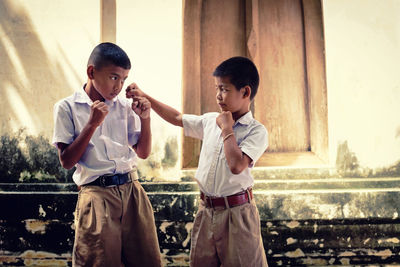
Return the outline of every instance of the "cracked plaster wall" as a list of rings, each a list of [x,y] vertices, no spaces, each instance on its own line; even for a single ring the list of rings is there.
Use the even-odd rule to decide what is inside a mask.
[[[266,192],[260,187],[255,187],[254,194],[260,214],[262,236],[266,253],[270,266],[296,266],[386,264],[400,264],[400,220],[398,216],[400,204],[400,193],[395,191],[391,192],[386,191],[356,192],[347,191],[337,192],[330,190],[301,193],[294,191]],[[71,265],[71,254],[74,235],[73,216],[77,193],[72,191],[75,186],[47,185],[31,185],[24,188],[20,187],[19,192],[10,190],[14,185],[4,185],[0,186],[0,202],[3,206],[0,216],[0,264],[6,265],[21,264],[25,266],[36,264],[47,264],[63,266]],[[190,233],[193,226],[193,219],[198,203],[197,185],[190,182],[177,184],[143,183],[154,209],[161,251],[165,266],[188,266],[188,260],[190,244]]]

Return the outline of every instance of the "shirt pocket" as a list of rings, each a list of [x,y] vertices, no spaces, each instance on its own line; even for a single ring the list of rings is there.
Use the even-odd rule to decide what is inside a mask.
[[[109,137],[103,135],[101,138],[104,142],[106,148],[106,152],[108,157],[110,160],[114,160],[118,159],[123,158],[129,154],[129,147],[126,143],[125,145],[112,139]]]
[[[99,138],[104,142],[106,150],[107,155],[110,160],[114,160],[125,156],[129,154],[128,138],[126,120],[122,118],[116,118],[111,121],[107,121],[107,126],[106,124],[107,130],[105,131],[103,130]]]
[[[122,145],[128,145],[128,136],[126,120],[122,118],[123,119],[116,119],[108,125],[108,135],[112,140],[112,141]]]

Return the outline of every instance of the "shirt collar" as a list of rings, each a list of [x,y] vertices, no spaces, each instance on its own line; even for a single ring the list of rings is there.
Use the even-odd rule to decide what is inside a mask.
[[[88,105],[92,105],[93,103],[93,101],[92,101],[84,90],[80,91],[75,92],[74,97],[74,102],[81,103],[87,103]]]
[[[85,83],[82,90],[75,92],[74,98],[74,102],[81,103],[87,103],[90,107],[93,103],[93,102],[85,91],[84,89],[86,84]],[[107,105],[111,105],[114,104],[115,100],[116,102],[119,96],[115,96],[112,100],[105,100],[105,102]]]
[[[253,119],[252,112],[250,111],[248,112],[238,119],[235,124],[239,123],[243,125],[249,125]]]

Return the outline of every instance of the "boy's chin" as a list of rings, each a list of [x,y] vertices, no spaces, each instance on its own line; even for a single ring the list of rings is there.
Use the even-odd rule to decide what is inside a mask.
[[[110,95],[106,97],[104,97],[106,100],[111,101],[117,97],[118,96],[113,94],[111,95]]]
[[[220,112],[222,112],[231,111],[225,107],[220,107]]]

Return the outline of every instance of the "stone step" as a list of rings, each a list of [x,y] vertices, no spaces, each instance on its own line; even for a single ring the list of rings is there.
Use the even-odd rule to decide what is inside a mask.
[[[254,193],[260,216],[260,224],[265,250],[271,266],[330,266],[334,265],[357,266],[400,264],[400,191],[397,186],[399,178],[364,179],[331,177],[327,178],[294,179],[278,180],[268,179],[256,181]],[[0,184],[0,264],[14,261],[16,265],[21,265],[27,260],[39,262],[45,260],[70,264],[70,258],[74,234],[73,222],[77,193],[75,185],[71,184]],[[165,182],[147,182],[143,183],[153,207],[159,239],[165,266],[188,266],[190,242],[190,233],[199,201],[198,188],[196,182],[181,182],[177,183]]]
[[[287,194],[291,193],[310,192],[321,192],[325,191],[332,192],[348,192],[362,190],[366,191],[370,190],[375,191],[400,191],[400,177],[385,177],[369,178],[339,177],[311,178],[304,179],[296,178],[277,179],[266,177],[267,178],[255,180],[254,190],[260,193],[272,193],[285,191]],[[77,188],[75,184],[71,183],[37,183],[33,184],[17,183],[0,183],[0,193],[3,192],[77,192]],[[196,182],[192,181],[190,182],[142,182],[141,184],[147,192],[198,192],[198,186]]]
[[[370,190],[400,191],[400,177],[390,177],[368,178],[345,178],[334,177],[332,178],[322,178],[300,179],[272,179],[266,178],[262,180],[260,179],[255,180],[255,184],[254,188],[257,190],[268,191],[289,191],[288,194],[292,191],[296,191],[295,193],[306,190],[317,191],[315,190],[324,191],[329,191],[333,192],[332,190],[352,191],[361,189]]]

